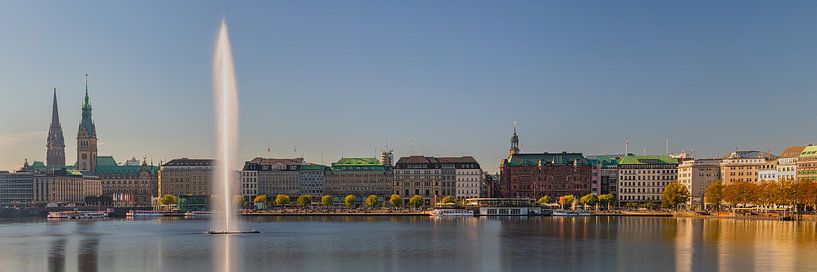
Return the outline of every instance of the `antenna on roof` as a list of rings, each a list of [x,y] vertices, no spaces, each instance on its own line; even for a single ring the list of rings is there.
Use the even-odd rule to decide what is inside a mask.
[[[669,155],[670,154],[669,149],[669,139],[667,139],[666,142],[666,155]]]

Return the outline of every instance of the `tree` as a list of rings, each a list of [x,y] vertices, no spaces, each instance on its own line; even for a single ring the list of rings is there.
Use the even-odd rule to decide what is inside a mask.
[[[610,206],[615,200],[613,195],[608,193],[609,194],[604,194],[599,196],[598,198],[600,203],[601,203],[607,206],[608,210],[610,207]]]
[[[551,201],[550,196],[546,195],[544,195],[538,199],[537,204],[542,205],[548,204]]]
[[[745,181],[737,181],[727,185],[723,189],[723,201],[727,202],[732,205],[746,205],[755,202],[755,192],[753,184],[749,182]]]
[[[275,204],[280,205],[285,205],[290,203],[290,198],[288,195],[284,194],[279,194],[276,196],[275,203]]]
[[[356,200],[354,195],[347,195],[344,200],[344,205],[348,207],[351,206],[353,206],[355,204],[355,200]]]
[[[571,204],[575,202],[575,197],[572,195],[565,195],[560,198],[560,205],[573,205]]]
[[[392,196],[391,194],[389,201],[393,207],[402,207],[404,202],[402,196],[401,196],[397,194],[393,194]]]
[[[258,203],[266,203],[268,201],[268,197],[264,194],[259,194],[254,198],[253,202]]]
[[[806,206],[810,206],[817,211],[817,183],[809,180],[799,181],[799,187],[801,192],[800,198],[800,202],[805,204]]]
[[[378,203],[379,197],[376,195],[370,195],[366,200],[366,205],[369,207],[373,207],[377,205]]]
[[[705,192],[704,199],[705,203],[710,204],[715,204],[718,211],[720,211],[720,206],[723,200],[723,185],[722,180],[718,179],[713,182],[707,187]]]
[[[649,210],[653,210],[655,206],[655,204],[651,202],[648,202],[643,204],[643,207]]]
[[[588,205],[592,206],[596,204],[599,200],[597,196],[594,194],[590,193],[585,195],[580,198],[580,203],[584,205]]]
[[[662,206],[667,207],[673,207],[677,209],[678,205],[686,203],[689,198],[690,194],[688,188],[684,185],[678,182],[672,182],[665,187],[663,191],[662,198]]]
[[[321,199],[321,204],[325,206],[329,206],[333,204],[333,201],[332,196],[327,195],[323,195]]]
[[[296,203],[300,206],[306,206],[311,204],[312,202],[312,196],[307,194],[308,195],[301,195],[296,199]]]
[[[423,197],[422,197],[418,195],[413,195],[409,200],[408,204],[413,207],[416,208],[417,208],[422,204],[424,200]]]
[[[178,204],[178,198],[172,195],[168,194],[167,194],[161,198],[160,201],[161,204],[164,205]]]
[[[455,197],[451,196],[445,196],[441,201],[441,203],[456,203],[457,201],[457,199]]]

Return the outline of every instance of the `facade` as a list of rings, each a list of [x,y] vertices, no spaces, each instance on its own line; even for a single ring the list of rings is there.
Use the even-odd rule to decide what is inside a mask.
[[[430,205],[445,196],[452,196],[462,199],[480,197],[483,173],[478,163],[474,158],[469,156],[461,157],[438,157],[411,156],[400,158],[395,165],[394,174],[394,193],[409,197],[416,195],[423,196],[426,205]]]
[[[773,156],[769,153],[757,151],[734,151],[724,157],[720,166],[721,170],[721,176],[724,185],[730,184],[743,181],[748,182],[758,182],[759,180],[758,171],[764,167],[769,160],[774,160]]]
[[[53,102],[52,107],[52,114],[47,141],[47,148],[46,161],[49,168],[61,168],[65,166],[65,146],[62,128],[59,119],[58,107],[56,93],[56,88],[54,88]]]
[[[159,172],[159,196],[170,194],[175,196],[186,195],[199,195],[208,196],[212,194],[211,188],[213,177],[214,160],[210,159],[193,159],[184,158],[180,159],[174,159],[164,164]]]
[[[758,171],[758,182],[774,182],[779,180],[778,163],[778,159],[768,160],[763,164],[759,166]]]
[[[77,162],[76,166],[78,170],[91,172],[95,171],[97,164],[97,136],[94,124],[92,118],[92,109],[88,93],[88,88],[87,73],[86,76],[86,92],[82,108],[82,119],[78,129],[77,140]]]
[[[96,176],[88,174],[84,174],[77,170],[56,170],[51,174],[38,174],[34,175],[33,191],[33,200],[35,204],[57,203],[64,204],[80,204],[85,202],[85,197],[100,197],[102,194],[102,187],[101,180]]]
[[[621,159],[618,166],[619,168],[618,197],[619,203],[660,203],[662,199],[663,190],[669,183],[677,181],[678,159],[673,158],[665,155],[634,155],[630,154]]]
[[[332,196],[336,203],[341,203],[346,195],[354,195],[356,198],[356,202],[361,203],[370,195],[378,195],[384,199],[393,193],[392,174],[392,169],[385,166],[375,158],[343,158],[331,165],[331,171],[325,178],[325,185],[324,194]]]
[[[618,165],[619,160],[624,155],[599,155],[597,156],[587,156],[587,160],[591,166],[591,193],[598,195],[607,194],[617,195]]]
[[[33,203],[33,192],[34,174],[31,172],[18,172],[14,173],[4,172],[0,172],[0,205],[6,206],[11,205],[29,205]]]
[[[389,151],[384,150],[383,152],[382,150],[380,157],[380,161],[384,166],[388,167],[392,167],[394,164],[394,155],[392,150],[387,150]]]
[[[489,174],[486,172],[483,179],[482,188],[480,198],[497,198],[501,197],[500,190],[500,175],[497,173],[493,174]]]
[[[241,173],[242,184],[241,185],[241,192],[245,192],[245,200],[259,194],[264,194],[268,196],[273,197],[278,194],[286,194],[290,196],[297,196],[300,191],[300,175],[299,171],[300,167],[304,162],[302,158],[286,159],[280,159],[256,157],[252,160],[245,163]]]
[[[720,165],[722,161],[721,159],[688,159],[683,161],[678,165],[677,176],[678,182],[687,187],[690,193],[690,198],[688,204],[697,205],[703,202],[706,189],[711,183],[720,178]]]
[[[322,196],[324,193],[325,179],[330,169],[329,167],[323,165],[313,164],[300,165],[299,178],[299,195],[312,195],[313,197]]]
[[[781,180],[797,181],[797,165],[800,155],[805,148],[805,146],[791,146],[784,149],[777,161],[777,167],[778,179]]]
[[[805,147],[798,158],[797,167],[797,179],[801,181],[817,181],[817,146],[810,145]]]
[[[158,195],[158,166],[148,165],[144,159],[140,165],[137,160],[133,159],[120,165],[110,156],[99,156],[96,170],[96,174],[101,180],[103,195],[112,197],[113,206],[142,206],[146,207],[151,206],[152,198]],[[137,161],[136,165],[132,161]]]

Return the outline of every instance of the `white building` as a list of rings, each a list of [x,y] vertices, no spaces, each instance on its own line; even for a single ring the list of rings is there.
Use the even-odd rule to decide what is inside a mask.
[[[778,159],[777,168],[778,180],[788,180],[793,181],[797,180],[797,165],[800,154],[805,148],[805,146],[791,146],[786,148]]]

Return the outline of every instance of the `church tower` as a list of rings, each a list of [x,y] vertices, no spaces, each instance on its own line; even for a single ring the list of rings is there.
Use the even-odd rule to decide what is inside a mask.
[[[517,134],[516,127],[517,127],[516,122],[514,122],[513,133],[513,134],[511,138],[511,146],[509,151],[509,155],[513,155],[519,153],[519,138]]]
[[[52,112],[52,116],[47,141],[47,148],[46,163],[49,168],[61,168],[65,166],[65,147],[63,133],[59,119],[58,108],[56,93],[56,88],[54,88]]]
[[[86,93],[82,107],[82,117],[77,136],[77,169],[81,171],[88,171],[93,172],[96,170],[97,160],[97,137],[94,124],[92,118],[92,109],[88,93],[88,82],[87,75],[86,73],[85,88]]]

